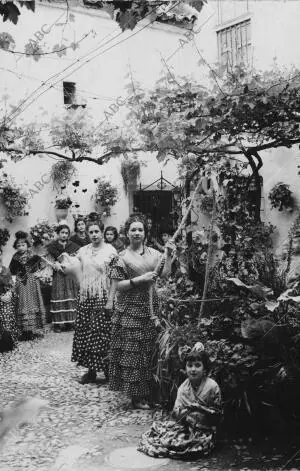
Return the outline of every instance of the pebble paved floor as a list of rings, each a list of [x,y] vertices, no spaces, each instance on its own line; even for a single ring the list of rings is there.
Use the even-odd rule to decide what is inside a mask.
[[[49,401],[49,407],[43,411],[35,422],[11,433],[0,451],[0,471],[105,471],[133,469],[150,469],[142,459],[139,465],[135,453],[135,448],[141,434],[150,424],[152,420],[150,412],[132,410],[127,399],[120,393],[111,392],[99,377],[98,385],[79,385],[78,380],[85,371],[71,363],[70,358],[73,332],[59,333],[48,332],[44,339],[31,342],[22,342],[15,351],[0,355],[0,410],[17,399],[37,395]],[[242,443],[237,442],[224,445],[207,460],[201,460],[196,463],[185,463],[173,461],[167,463],[156,460],[151,469],[160,469],[166,471],[203,470],[212,470],[283,469],[280,464],[286,462],[286,457],[271,448],[266,454]],[[133,458],[122,465],[118,462],[119,450],[126,447],[132,447],[127,453],[132,453]],[[297,469],[294,462],[284,469]],[[110,457],[111,452],[116,453]]]

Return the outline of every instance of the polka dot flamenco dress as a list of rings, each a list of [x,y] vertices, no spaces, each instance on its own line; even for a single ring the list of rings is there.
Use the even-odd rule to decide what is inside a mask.
[[[146,397],[150,395],[152,382],[151,363],[152,354],[156,336],[155,324],[150,317],[150,304],[148,287],[137,286],[125,292],[118,292],[112,320],[112,334],[110,354],[110,366],[109,370],[110,386],[112,390],[122,391],[132,397]],[[120,280],[130,279],[155,269],[161,254],[152,248],[146,247],[144,255],[136,254],[127,249],[111,262],[110,275],[111,279]],[[157,294],[154,289],[153,300],[153,312],[157,315],[159,306]]]
[[[106,268],[111,258],[116,255],[116,251],[110,244],[106,244],[98,251],[95,252],[91,244],[83,247],[78,251],[78,256],[82,263],[83,277],[80,290],[80,298],[78,304],[71,360],[75,362],[79,365],[98,372],[103,370],[106,374],[108,371],[108,355],[110,343],[111,325],[111,320],[110,315],[105,309],[108,297],[109,284],[106,274]]]
[[[12,287],[12,278],[10,273],[6,267],[0,267],[0,353],[6,351],[13,349],[17,344],[18,336],[18,332],[15,311],[14,299],[11,291]]]

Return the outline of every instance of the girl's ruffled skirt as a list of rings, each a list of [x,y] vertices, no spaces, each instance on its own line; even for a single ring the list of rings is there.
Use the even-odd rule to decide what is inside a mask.
[[[139,445],[138,450],[152,457],[164,457],[185,459],[189,459],[203,455],[208,455],[214,449],[216,441],[216,431],[213,429],[204,429],[200,426],[196,426],[192,427],[187,424],[182,425],[173,421],[169,420],[164,422],[154,422],[150,430],[143,434]]]

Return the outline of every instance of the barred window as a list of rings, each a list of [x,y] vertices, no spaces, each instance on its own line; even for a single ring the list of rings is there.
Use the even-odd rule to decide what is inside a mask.
[[[249,65],[251,57],[251,27],[250,20],[246,20],[235,24],[231,26],[223,28],[217,31],[219,61],[222,65],[232,66],[233,65],[242,64]]]

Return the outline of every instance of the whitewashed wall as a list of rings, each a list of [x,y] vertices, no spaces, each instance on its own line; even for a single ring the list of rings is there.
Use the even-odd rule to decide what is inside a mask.
[[[110,112],[109,106],[116,103],[117,97],[126,97],[127,93],[124,87],[129,80],[125,78],[130,63],[133,76],[144,88],[151,88],[158,79],[166,75],[166,68],[161,59],[167,60],[169,68],[177,75],[193,75],[197,65],[195,51],[184,37],[184,31],[179,28],[158,24],[149,25],[144,21],[133,31],[122,33],[117,23],[101,12],[79,8],[72,10],[73,20],[65,24],[55,24],[65,22],[65,10],[63,6],[38,3],[35,14],[23,8],[17,27],[9,23],[3,24],[3,30],[11,34],[16,42],[16,51],[23,51],[26,43],[31,39],[41,38],[41,31],[48,31],[51,24],[51,31],[42,38],[40,44],[47,50],[51,50],[54,44],[59,43],[63,36],[66,45],[79,40],[88,33],[88,36],[75,51],[68,49],[66,55],[59,57],[55,54],[45,55],[37,62],[31,57],[20,56],[0,50],[0,84],[1,90],[6,96],[2,98],[2,105],[5,99],[9,111],[9,104],[16,105],[50,77],[63,71],[61,75],[51,81],[52,87],[48,90],[41,89],[40,96],[27,107],[19,116],[20,124],[35,121],[47,128],[52,117],[63,114],[64,110],[62,81],[74,81],[79,89],[80,103],[86,103],[86,110],[96,123],[103,121]],[[107,175],[119,189],[119,199],[106,223],[120,227],[129,213],[129,201],[124,192],[122,179],[120,173],[120,159],[113,159],[102,167],[88,162],[77,164],[78,176],[81,184],[75,195],[71,184],[64,193],[69,194],[73,201],[80,204],[79,213],[94,210],[94,203],[91,197],[96,186],[93,182],[94,178]],[[13,235],[19,229],[27,230],[38,221],[44,220],[55,221],[54,204],[56,193],[49,181],[30,199],[30,216],[15,219],[12,224],[5,223]],[[15,164],[8,164],[7,172],[15,176],[16,182],[25,186],[27,190],[36,190],[42,178],[46,183],[50,169],[56,159],[44,155],[40,157],[29,157]],[[144,154],[140,156],[147,166],[142,166],[140,183],[145,186],[158,179],[162,170],[166,178],[175,184],[178,177],[177,167],[172,158],[165,167],[157,162],[154,155]],[[122,123],[126,115],[126,107],[121,108],[110,119],[112,123]],[[5,262],[9,259],[12,253],[12,236],[5,250]],[[94,60],[86,62],[90,56],[82,60],[83,56],[95,48]],[[84,64],[82,68],[75,70],[79,64]],[[84,187],[88,189],[86,193],[81,192]],[[100,44],[104,47],[95,51]],[[68,220],[72,224],[72,216]]]
[[[118,25],[103,13],[79,8],[72,10],[74,20],[64,25],[52,26],[51,32],[45,35],[41,40],[49,49],[64,36],[66,44],[80,40],[84,35],[88,36],[75,51],[68,49],[66,55],[59,57],[51,54],[43,57],[39,62],[0,50],[0,90],[7,96],[7,105],[16,104],[30,94],[52,75],[62,72],[56,80],[52,81],[53,87],[42,93],[20,116],[26,123],[35,120],[46,126],[53,115],[58,115],[64,111],[62,81],[75,81],[80,92],[81,102],[87,104],[87,111],[97,123],[104,120],[110,105],[115,103],[118,98],[126,96],[125,79],[130,64],[134,78],[147,88],[151,88],[157,79],[167,74],[162,59],[167,61],[169,69],[176,75],[189,76],[206,85],[208,81],[209,66],[217,62],[217,49],[216,26],[221,22],[231,21],[236,16],[251,14],[253,53],[253,66],[263,69],[270,67],[275,56],[279,66],[294,64],[299,67],[298,41],[300,34],[297,21],[300,13],[300,2],[266,1],[222,1],[209,1],[202,11],[196,27],[195,45],[181,29],[156,23],[148,26],[143,22],[133,31],[127,31],[121,34]],[[277,246],[286,237],[291,220],[296,216],[270,210],[267,195],[271,187],[280,180],[289,183],[300,202],[297,169],[299,151],[279,149],[275,152],[263,153],[264,165],[262,172],[264,179],[264,217],[277,225],[279,231],[275,238]],[[83,187],[87,185],[88,191],[73,193],[73,186],[69,190],[70,196],[79,202],[81,211],[93,210],[93,203],[90,198],[95,187],[93,181],[95,176],[108,175],[119,186],[120,198],[107,222],[119,226],[129,213],[129,201],[123,190],[123,184],[120,174],[120,161],[116,159],[101,167],[86,162],[77,165],[79,178]],[[35,15],[23,8],[17,27],[7,22],[2,25],[2,30],[10,33],[16,39],[16,51],[24,51],[24,46],[41,28],[45,31],[60,18],[64,22],[64,6],[38,4]],[[9,228],[13,232],[21,228],[27,229],[39,220],[44,219],[54,220],[53,202],[56,196],[50,184],[46,184],[37,195],[32,198],[30,216],[17,219]],[[49,172],[53,159],[45,156],[41,158],[27,158],[17,164],[10,164],[9,172],[14,174],[18,182],[30,188]],[[168,180],[176,182],[178,176],[175,163],[171,161],[164,167],[157,163],[154,156],[142,156],[149,164],[142,168],[141,182],[144,186],[159,178],[161,169]],[[126,115],[126,106],[119,108],[110,122],[122,123]],[[87,63],[81,57],[102,44],[103,47],[93,54],[94,59]],[[200,226],[209,222],[207,216],[201,216],[198,220]],[[6,259],[11,256],[11,245],[9,242],[6,252]],[[85,63],[83,67],[75,71],[76,65]],[[76,59],[81,61],[74,65]]]

